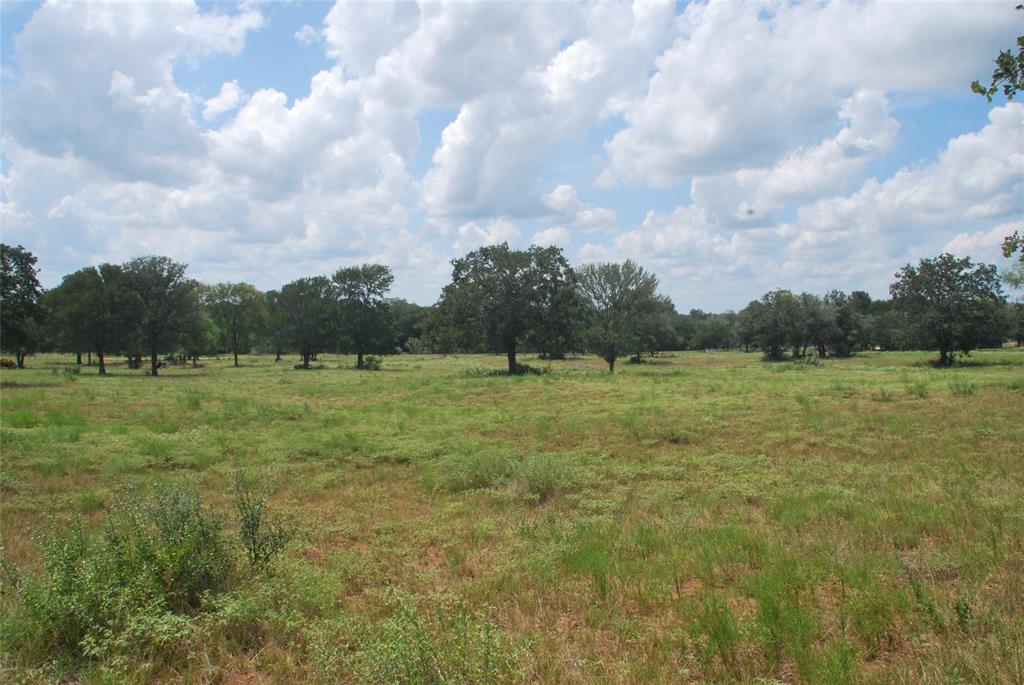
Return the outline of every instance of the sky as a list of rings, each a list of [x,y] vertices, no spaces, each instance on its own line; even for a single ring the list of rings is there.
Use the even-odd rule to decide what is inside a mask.
[[[969,92],[971,80],[989,81],[994,56],[1024,32],[1024,12],[1014,12],[1015,0],[988,2],[452,2],[27,3],[2,1],[0,156],[0,238],[37,254],[44,287],[82,266],[158,253],[188,263],[191,276],[207,282],[246,281],[264,289],[362,262],[386,263],[396,273],[393,295],[430,305],[450,278],[450,260],[488,243],[560,245],[573,264],[633,259],[658,275],[679,311],[739,309],[773,287],[812,292],[861,289],[882,298],[900,266],[947,251],[1003,266],[1001,238],[1024,225],[1024,100],[987,99]]]

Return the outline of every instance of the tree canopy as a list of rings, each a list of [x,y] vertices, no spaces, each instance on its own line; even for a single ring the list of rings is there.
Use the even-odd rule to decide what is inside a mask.
[[[15,353],[18,368],[23,368],[25,356],[37,342],[43,312],[39,304],[42,289],[38,279],[37,258],[21,245],[11,246],[0,243],[0,336],[3,349]]]
[[[924,345],[939,351],[939,365],[950,365],[957,353],[968,353],[984,340],[993,336],[993,330],[1001,325],[1003,299],[995,266],[983,264],[973,265],[969,258],[958,259],[947,253],[933,259],[922,259],[916,267],[907,265],[901,269],[890,289],[895,305],[904,316],[907,329]]]
[[[391,351],[394,337],[389,305],[385,297],[395,279],[389,267],[378,264],[364,264],[338,270],[332,278],[340,306],[338,324],[339,342],[341,351],[357,354],[357,368],[364,369],[364,354],[381,354]]]

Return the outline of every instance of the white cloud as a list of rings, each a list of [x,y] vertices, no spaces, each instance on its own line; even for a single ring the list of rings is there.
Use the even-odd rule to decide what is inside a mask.
[[[302,46],[307,47],[316,43],[322,39],[322,36],[320,32],[312,26],[306,24],[293,34],[293,36]]]
[[[203,112],[204,119],[209,120],[213,119],[222,114],[236,109],[241,102],[244,96],[244,92],[237,83],[237,81],[224,82],[218,95],[210,99],[206,100]]]
[[[887,99],[880,92],[861,90],[843,102],[839,110],[839,118],[848,122],[835,137],[827,139],[816,145],[797,148],[768,168],[745,168],[722,175],[697,177],[692,181],[691,196],[695,202],[712,210],[717,218],[725,221],[760,222],[784,207],[846,190],[862,178],[867,164],[873,155],[888,150],[895,140],[899,125],[889,114]]]
[[[991,63],[991,45],[1011,40],[1016,25],[1011,6],[998,3],[932,3],[925,8],[918,3],[740,3],[714,0],[689,4],[678,21],[678,39],[657,61],[657,73],[652,77],[646,94],[625,107],[626,127],[605,144],[610,163],[601,176],[602,184],[643,183],[667,186],[687,176],[715,174],[739,168],[768,166],[821,130],[840,99],[857,89],[893,90],[964,89],[980,66]]]
[[[1002,244],[1005,238],[1020,229],[1019,223],[1002,223],[990,229],[972,233],[962,232],[957,234],[942,248],[943,252],[948,252],[961,257],[971,257],[982,261],[995,262],[1002,259]]]
[[[377,59],[389,52],[416,29],[420,14],[418,3],[406,1],[348,2],[341,0],[332,7],[325,20],[324,36],[328,46],[328,54],[343,64],[355,74],[364,74],[371,71]]]
[[[555,226],[535,232],[531,240],[531,244],[543,247],[550,246],[556,246],[562,248],[568,247],[571,239],[571,234],[569,230],[562,226]]]
[[[574,188],[567,184],[559,184],[552,192],[542,196],[542,201],[553,213],[552,218],[572,224],[574,228],[588,234],[613,233],[618,229],[617,221],[618,217],[616,211],[606,208],[586,205],[580,201]]]
[[[460,225],[456,231],[456,240],[453,245],[454,254],[461,255],[480,247],[505,242],[513,243],[521,237],[519,229],[507,219],[496,219],[483,226],[473,222],[468,222]]]

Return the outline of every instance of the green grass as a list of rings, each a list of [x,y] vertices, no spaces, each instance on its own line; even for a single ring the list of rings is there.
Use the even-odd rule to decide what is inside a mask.
[[[522,360],[541,373],[505,378],[503,356],[387,356],[378,372],[357,371],[351,358],[321,355],[321,368],[306,373],[269,357],[244,357],[241,369],[211,358],[201,368],[171,367],[154,380],[114,362],[106,379],[58,354],[29,358],[29,370],[0,370],[0,504],[2,511],[1,678],[11,682],[348,682],[753,683],[1024,682],[1024,350],[978,351],[966,365],[936,370],[925,353],[868,353],[818,364],[763,363],[757,354],[676,353],[608,375],[599,359]],[[85,658],[67,661],[75,646],[43,653],[27,644],[25,589],[39,588],[46,531],[77,530],[101,540],[125,493],[174,485],[195,488],[224,526],[224,539],[249,541],[232,563],[246,570],[289,535],[279,562],[256,578],[244,573],[180,614],[152,607],[104,617],[116,630]],[[244,531],[234,514],[237,470],[264,484],[279,528],[267,527],[253,507]]]

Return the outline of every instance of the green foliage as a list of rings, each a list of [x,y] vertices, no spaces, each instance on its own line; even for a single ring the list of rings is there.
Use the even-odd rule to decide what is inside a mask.
[[[509,374],[515,374],[517,367],[516,355],[520,346],[531,340],[552,352],[566,344],[563,339],[571,330],[573,299],[573,271],[559,248],[533,246],[525,251],[510,249],[506,243],[481,248],[453,261],[452,283],[445,287],[430,321],[431,347],[445,351],[457,349],[475,351],[489,350],[506,354]]]
[[[994,61],[995,65],[990,86],[986,87],[976,80],[971,83],[972,92],[985,96],[990,103],[993,97],[1001,89],[1007,100],[1012,100],[1016,94],[1024,89],[1024,36],[1019,36],[1016,41],[1018,50],[1016,57],[1011,50],[1000,50],[998,55]],[[1024,2],[1016,6],[1017,10],[1024,11]]]
[[[262,571],[284,548],[292,536],[292,532],[268,515],[266,486],[256,492],[248,485],[241,471],[235,471],[235,503],[240,525],[239,536],[250,571],[256,573]]]
[[[232,352],[235,366],[238,366],[238,354],[251,350],[252,338],[264,316],[264,296],[253,286],[246,283],[221,283],[209,287],[204,293],[203,300],[215,324],[225,339],[227,349]]]
[[[939,350],[939,365],[946,366],[951,365],[957,353],[966,354],[983,342],[1002,339],[1004,301],[994,266],[983,264],[973,265],[969,258],[958,259],[948,253],[933,259],[922,259],[917,267],[906,265],[897,275],[897,280],[890,286],[894,303],[905,318],[906,329],[924,346]]]
[[[138,350],[147,352],[151,360],[150,372],[153,377],[158,375],[158,354],[169,351],[187,334],[193,331],[198,309],[197,291],[198,283],[186,277],[187,265],[162,256],[147,256],[132,259],[123,266],[132,290],[138,298],[140,310],[135,345]]]
[[[362,369],[372,371],[377,371],[381,370],[383,364],[381,358],[376,356],[369,356],[364,359]]]
[[[299,278],[283,286],[277,299],[276,307],[282,343],[297,351],[302,359],[301,367],[308,370],[311,358],[334,343],[337,323],[335,290],[331,281],[323,277]]]
[[[434,685],[468,683],[498,683],[519,681],[525,649],[507,638],[493,622],[469,613],[462,604],[444,601],[434,612],[426,612],[418,608],[405,596],[397,596],[393,601],[393,610],[390,616],[360,631],[355,640],[354,653],[349,655],[333,654],[333,665],[343,668],[347,666],[354,681],[362,683],[393,683],[407,685]]]
[[[364,264],[338,270],[332,278],[339,303],[338,331],[340,338],[341,352],[357,354],[357,368],[364,368],[364,355],[371,353],[383,354],[392,351],[394,336],[390,306],[385,297],[395,278],[388,266],[377,264]]]
[[[620,264],[589,264],[581,266],[577,274],[578,284],[586,309],[584,338],[588,348],[596,353],[608,364],[609,372],[614,372],[615,361],[622,356],[650,350],[649,340],[657,337],[657,330],[664,322],[667,315],[674,312],[670,301],[657,294],[658,278],[630,260]]]
[[[42,289],[37,276],[37,258],[22,246],[11,246],[0,242],[0,329],[2,333],[2,349],[15,353],[18,367],[23,368],[25,355],[39,343],[41,325],[43,314],[39,304]]]
[[[131,646],[140,626],[168,614],[188,616],[200,610],[205,595],[225,590],[231,577],[232,559],[217,516],[202,506],[196,492],[179,488],[159,490],[146,500],[133,492],[116,499],[102,535],[90,538],[80,526],[41,532],[38,540],[43,556],[43,574],[23,580],[18,586],[17,632],[12,636],[16,650],[30,657],[55,656],[73,663],[113,650],[119,644]]]

